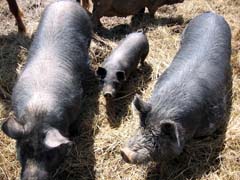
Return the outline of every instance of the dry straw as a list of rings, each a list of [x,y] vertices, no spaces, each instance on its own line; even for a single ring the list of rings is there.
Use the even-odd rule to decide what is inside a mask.
[[[97,93],[96,79],[92,78],[88,81],[88,89],[84,108],[79,127],[81,131],[79,136],[74,139],[75,145],[69,156],[53,176],[53,179],[69,179],[74,180],[78,179],[119,180],[166,179],[172,180],[176,179],[219,180],[238,180],[240,176],[240,4],[239,0],[187,0],[182,4],[162,7],[157,11],[155,20],[146,15],[141,22],[136,20],[131,25],[131,17],[123,18],[102,18],[103,25],[112,31],[104,32],[102,36],[94,35],[94,39],[91,44],[90,54],[93,70],[97,67],[111,51],[120,39],[124,37],[126,33],[144,27],[150,43],[150,50],[145,66],[140,68],[123,87],[120,98],[114,101],[115,109],[106,109],[106,103],[101,93]],[[125,164],[120,156],[119,150],[122,145],[135,131],[138,126],[138,120],[132,116],[130,104],[135,93],[141,94],[145,100],[150,96],[156,79],[166,68],[173,58],[179,46],[180,36],[183,29],[192,17],[209,10],[214,11],[224,16],[231,26],[233,37],[232,43],[233,89],[233,103],[229,122],[225,132],[219,132],[210,137],[204,139],[192,141],[185,149],[180,157],[163,167],[153,163],[140,166]],[[6,117],[10,111],[10,99],[11,90],[18,74],[25,63],[32,36],[38,24],[41,13],[46,5],[53,0],[34,0],[18,1],[25,15],[24,20],[28,30],[28,36],[17,35],[14,18],[9,11],[5,0],[0,0],[0,119]],[[20,167],[15,155],[15,142],[0,132],[0,180],[11,180],[18,179]],[[159,176],[159,169],[163,169],[163,173]]]

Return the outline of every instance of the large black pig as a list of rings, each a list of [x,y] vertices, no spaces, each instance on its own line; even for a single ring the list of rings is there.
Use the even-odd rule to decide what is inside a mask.
[[[10,137],[16,139],[16,144],[18,155],[22,168],[21,175],[21,179],[26,180],[44,180],[49,178],[49,172],[56,169],[61,161],[63,161],[64,157],[72,143],[69,139],[69,127],[78,116],[83,94],[82,81],[88,68],[88,50],[91,39],[91,21],[88,15],[82,7],[77,3],[73,1],[63,0],[51,4],[45,9],[30,49],[29,54],[28,61],[19,78],[13,90],[12,99],[12,104],[15,116],[11,116],[3,123],[2,128],[5,133]]]
[[[231,68],[230,64],[231,48],[231,32],[229,26],[223,17],[211,12],[207,12],[198,16],[191,21],[185,31],[182,37],[181,46],[173,61],[166,71],[161,75],[156,84],[149,102],[142,101],[139,96],[135,96],[132,104],[134,108],[139,115],[141,127],[135,136],[131,138],[121,151],[122,156],[125,161],[131,163],[144,163],[150,161],[160,162],[169,160],[179,155],[182,151],[186,142],[194,137],[200,137],[209,135],[225,124],[227,103],[231,81]]]

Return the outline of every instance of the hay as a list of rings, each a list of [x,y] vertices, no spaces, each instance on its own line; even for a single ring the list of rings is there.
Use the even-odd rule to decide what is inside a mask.
[[[162,7],[157,11],[155,20],[146,15],[141,22],[135,20],[130,28],[126,25],[131,24],[131,17],[123,18],[116,17],[110,18],[102,18],[103,25],[112,31],[104,32],[102,36],[96,35],[91,44],[90,54],[93,70],[97,67],[111,51],[120,39],[124,37],[126,33],[142,28],[146,31],[150,45],[150,51],[146,61],[146,67],[140,67],[122,90],[121,95],[114,103],[115,108],[111,113],[106,107],[107,103],[97,90],[96,79],[92,78],[88,83],[89,88],[83,112],[81,118],[82,123],[80,124],[81,132],[79,136],[74,139],[75,145],[69,156],[53,176],[53,179],[120,179],[127,180],[158,179],[162,176],[166,179],[171,179],[224,180],[238,180],[240,176],[240,74],[240,5],[239,0],[187,0],[182,4]],[[135,93],[141,94],[145,100],[150,96],[156,79],[168,66],[175,54],[179,46],[180,34],[190,19],[200,13],[209,10],[214,11],[224,16],[231,26],[233,37],[232,43],[233,49],[232,59],[233,71],[233,101],[230,119],[225,133],[220,132],[202,140],[195,140],[188,145],[180,157],[166,165],[163,174],[159,175],[159,167],[154,163],[138,166],[124,163],[120,156],[119,150],[122,145],[134,132],[138,126],[138,122],[132,115],[130,104]],[[18,73],[25,62],[30,44],[32,35],[35,31],[38,24],[41,13],[46,5],[53,0],[36,1],[28,0],[18,2],[25,15],[24,22],[28,30],[28,36],[17,35],[15,21],[8,9],[6,1],[1,0],[0,7],[0,85],[1,89],[0,96],[0,119],[6,117],[10,111],[10,103],[8,94],[10,94]],[[18,179],[20,167],[15,155],[15,142],[0,132],[0,179],[9,180]]]

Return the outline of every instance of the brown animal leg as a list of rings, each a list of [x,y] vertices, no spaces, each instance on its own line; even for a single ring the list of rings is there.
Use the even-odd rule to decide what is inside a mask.
[[[26,32],[26,28],[22,21],[21,16],[23,16],[23,15],[18,6],[16,0],[7,0],[9,7],[10,10],[14,16],[16,20],[18,27],[18,31],[22,33],[25,33]]]
[[[143,15],[145,12],[145,7],[141,9],[138,13],[139,15]]]
[[[81,5],[86,11],[91,18],[92,14],[89,10],[90,7],[89,0],[81,0]],[[77,2],[80,2],[80,0],[77,0]]]
[[[81,3],[84,9],[88,10],[90,6],[89,1],[90,0],[81,0]]]
[[[97,28],[98,27],[102,27],[102,25],[100,19],[101,18],[100,11],[99,13],[95,4],[94,5],[92,15],[92,19],[94,27]]]
[[[156,6],[150,6],[152,7],[148,7],[149,13],[151,18],[154,18],[155,12],[157,11],[158,7]]]

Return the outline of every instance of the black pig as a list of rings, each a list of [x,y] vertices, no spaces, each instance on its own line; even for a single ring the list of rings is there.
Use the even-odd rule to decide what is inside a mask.
[[[231,82],[231,68],[230,64],[231,48],[231,32],[229,26],[222,16],[208,12],[198,16],[191,21],[185,31],[182,37],[181,46],[172,63],[165,72],[161,75],[156,84],[150,100],[147,102],[142,101],[139,96],[135,96],[132,104],[134,108],[138,113],[140,118],[140,129],[135,136],[131,138],[125,147],[121,151],[122,156],[125,161],[131,163],[145,163],[152,160],[157,162],[169,160],[179,155],[182,151],[186,142],[194,137],[200,137],[209,135],[222,126],[225,122],[228,94]]]
[[[129,34],[126,38],[122,40],[116,49],[114,49],[110,56],[103,62],[102,67],[97,68],[96,74],[100,79],[101,82],[103,86],[103,93],[105,97],[114,97],[121,86],[122,83],[127,80],[129,76],[137,67],[140,61],[142,65],[144,61],[147,55],[148,55],[149,47],[148,41],[144,33],[139,31],[134,33]]]
[[[49,172],[57,168],[72,144],[68,137],[69,135],[69,127],[77,117],[82,100],[83,91],[81,83],[88,68],[88,50],[91,39],[91,21],[88,15],[82,7],[77,3],[73,1],[63,0],[51,4],[45,9],[30,49],[29,54],[28,61],[19,78],[13,90],[12,99],[12,104],[15,116],[8,117],[2,126],[2,130],[10,137],[16,139],[16,144],[19,158],[22,168],[21,175],[21,179],[26,180],[44,180],[49,178]]]

